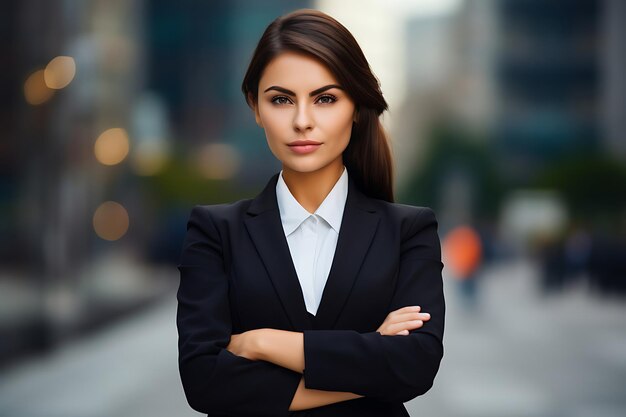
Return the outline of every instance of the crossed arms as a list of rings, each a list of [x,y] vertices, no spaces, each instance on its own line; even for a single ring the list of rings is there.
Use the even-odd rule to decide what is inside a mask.
[[[210,413],[270,414],[287,415],[288,411],[315,407],[365,396],[387,401],[407,401],[426,392],[432,385],[443,354],[443,327],[444,307],[437,223],[433,211],[424,207],[415,215],[403,241],[397,286],[390,308],[392,312],[377,331],[365,333],[348,330],[306,330],[302,332],[291,332],[273,329],[259,329],[237,335],[232,335],[228,291],[228,278],[224,270],[219,234],[206,208],[195,207],[190,216],[179,269],[181,276],[178,298],[177,324],[179,332],[179,368],[184,390],[190,406],[199,412]],[[421,315],[423,325],[403,323],[417,319],[415,312],[405,308],[418,304],[431,315],[430,320]]]
[[[227,349],[233,353],[251,360],[264,360],[302,374],[305,366],[303,333],[266,328],[249,331],[232,336]],[[318,390],[306,388],[304,384],[304,378],[301,379],[289,409],[291,411],[307,409],[362,397],[362,395],[356,394],[350,392]],[[429,314],[420,312],[421,306],[410,306],[395,311],[389,314],[383,323],[377,330],[382,335],[408,335],[410,330],[421,327],[423,322],[431,318]]]

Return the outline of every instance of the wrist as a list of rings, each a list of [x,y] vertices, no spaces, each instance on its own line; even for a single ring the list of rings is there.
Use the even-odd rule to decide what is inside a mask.
[[[263,328],[261,329],[257,329],[253,331],[253,340],[252,347],[254,355],[256,360],[267,360],[266,349],[267,346],[269,333],[272,329]]]

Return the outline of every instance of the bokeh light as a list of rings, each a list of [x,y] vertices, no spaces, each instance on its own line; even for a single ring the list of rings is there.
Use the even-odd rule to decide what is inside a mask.
[[[240,158],[236,149],[231,145],[224,143],[214,143],[203,146],[197,154],[197,167],[202,176],[208,179],[227,179],[233,177],[238,170],[240,165]]]
[[[49,100],[55,92],[47,86],[44,77],[44,70],[38,70],[31,74],[24,83],[24,95],[27,102],[32,105],[39,105]]]
[[[74,59],[69,56],[57,56],[49,62],[44,71],[44,79],[47,86],[52,89],[61,89],[67,86],[74,78],[76,71],[76,67]]]
[[[113,241],[117,240],[126,234],[129,226],[129,218],[127,210],[119,203],[112,201],[108,201],[101,204],[96,210],[93,216],[93,224],[94,230],[99,237],[106,240]]]
[[[94,147],[94,152],[97,160],[104,165],[116,165],[123,161],[127,156],[129,152],[129,140],[128,135],[124,129],[120,128],[112,128],[103,132],[96,141]]]

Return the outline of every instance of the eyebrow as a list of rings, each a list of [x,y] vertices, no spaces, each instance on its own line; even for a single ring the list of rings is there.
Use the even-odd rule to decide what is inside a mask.
[[[318,94],[323,92],[332,88],[335,88],[343,90],[344,89],[340,86],[335,84],[330,84],[332,85],[327,85],[312,91],[309,94],[311,97]],[[263,91],[265,92],[263,93],[267,92],[271,90],[275,90],[291,96],[295,96],[296,94],[292,91],[279,86],[272,86]]]

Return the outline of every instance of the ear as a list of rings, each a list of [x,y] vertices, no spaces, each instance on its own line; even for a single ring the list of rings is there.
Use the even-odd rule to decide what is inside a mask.
[[[254,97],[249,92],[248,97],[248,102],[252,108],[253,112],[255,116],[255,120],[258,126],[262,128],[263,128],[263,125],[261,120],[257,101],[255,101]]]

